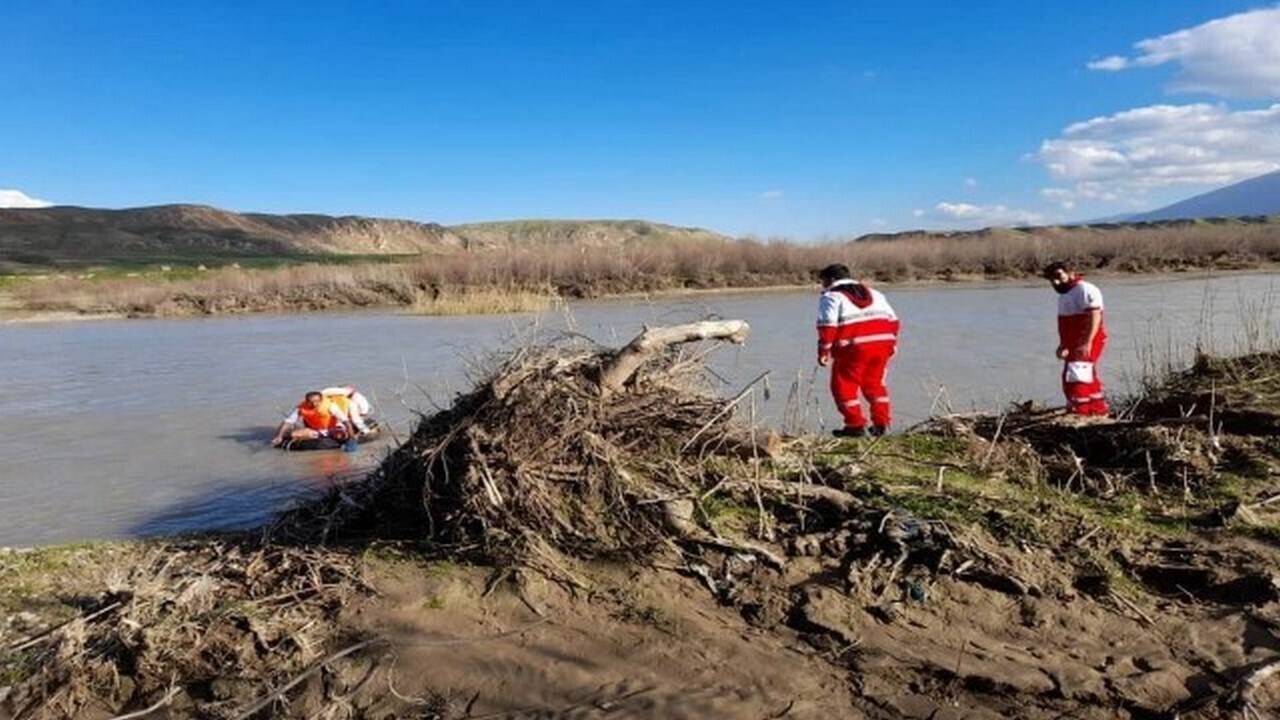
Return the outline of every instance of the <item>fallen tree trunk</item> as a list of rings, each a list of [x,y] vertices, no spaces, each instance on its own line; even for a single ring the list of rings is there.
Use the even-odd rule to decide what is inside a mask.
[[[661,353],[672,345],[712,339],[741,344],[745,342],[749,333],[749,324],[741,320],[705,321],[676,326],[647,329],[635,338],[601,369],[599,384],[602,394],[621,391],[637,370],[649,359]]]

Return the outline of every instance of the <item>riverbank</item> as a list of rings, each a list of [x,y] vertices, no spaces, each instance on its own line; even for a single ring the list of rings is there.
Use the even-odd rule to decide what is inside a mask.
[[[311,303],[268,296],[255,299],[236,295],[187,299],[178,303],[141,312],[136,308],[111,308],[107,306],[86,310],[29,309],[11,295],[0,290],[0,325],[102,320],[314,313],[362,311],[385,311],[427,316],[483,315],[544,312],[575,300],[663,299],[706,296],[711,297],[735,293],[783,293],[815,290],[815,283],[807,280],[777,285],[762,279],[759,285],[728,285],[720,287],[677,287],[643,290],[621,290],[583,298],[568,298],[548,286],[522,289],[464,288],[441,292],[432,298],[424,294],[402,302],[409,295],[395,294],[382,298],[387,302],[363,300],[357,303],[315,301],[315,295],[308,291],[301,294],[311,298]],[[945,277],[927,277],[874,283],[886,290],[958,287],[1017,287],[1041,284],[1042,280],[1034,274],[1011,277],[989,277],[979,274],[952,274]],[[1091,279],[1161,278],[1184,279],[1189,276],[1222,277],[1263,273],[1280,273],[1280,263],[1267,262],[1248,267],[1180,267],[1154,272],[1135,272],[1096,270],[1087,273]]]
[[[175,717],[304,717],[337,706],[350,717],[463,717],[569,713],[577,717],[757,717],[932,716],[949,712],[981,717],[1230,717],[1245,703],[1263,714],[1280,705],[1280,689],[1266,674],[1280,656],[1280,587],[1267,569],[1280,563],[1280,354],[1201,361],[1125,404],[1115,423],[1081,423],[1029,406],[998,415],[952,415],[874,442],[775,437],[728,419],[725,401],[689,388],[691,366],[655,357],[624,374],[615,358],[581,346],[522,350],[449,408],[425,421],[368,482],[341,487],[246,535],[0,552],[0,717],[107,717],[156,707]]]
[[[238,266],[133,272],[128,274],[83,272],[77,275],[11,276],[0,283],[10,312],[155,317],[374,308],[402,308],[426,314],[472,314],[543,308],[557,301],[696,290],[812,287],[814,270],[833,261],[847,262],[864,278],[883,284],[1033,279],[1049,259],[1067,259],[1084,272],[1114,274],[1251,271],[1271,271],[1280,266],[1280,222],[1200,221],[1147,226],[1004,229],[952,234],[912,234],[853,242],[804,245],[795,243],[717,240],[638,242],[613,247],[546,246],[457,251],[397,263],[313,264],[260,268]]]

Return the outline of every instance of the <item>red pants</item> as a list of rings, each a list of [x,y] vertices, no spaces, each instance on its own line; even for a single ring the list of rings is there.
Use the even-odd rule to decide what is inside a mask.
[[[1102,382],[1098,370],[1098,363],[1106,342],[1095,342],[1088,358],[1068,358],[1063,367],[1062,384],[1068,410],[1074,414],[1104,416],[1109,415],[1109,407],[1105,400]]]
[[[876,343],[861,347],[855,346],[837,349],[833,354],[831,378],[831,391],[836,404],[843,417],[845,428],[863,428],[866,424],[858,393],[869,403],[872,424],[888,428],[891,418],[891,408],[889,394],[885,384],[885,378],[888,364],[895,351],[895,346]]]

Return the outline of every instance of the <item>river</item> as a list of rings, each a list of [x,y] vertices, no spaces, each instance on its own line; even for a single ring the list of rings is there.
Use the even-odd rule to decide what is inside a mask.
[[[0,325],[0,424],[6,437],[0,468],[0,545],[26,545],[252,526],[302,494],[357,474],[376,463],[393,441],[362,447],[359,452],[286,453],[266,447],[273,428],[308,388],[353,382],[373,399],[392,428],[404,436],[415,417],[467,388],[487,352],[520,342],[535,333],[569,328],[610,346],[626,342],[644,324],[673,324],[712,316],[749,320],[753,333],[746,346],[720,349],[710,363],[726,396],[768,369],[768,400],[761,383],[753,408],[762,425],[798,419],[811,430],[825,430],[838,422],[825,389],[826,373],[814,373],[814,291],[733,293],[585,302],[539,316],[424,317],[389,313],[363,313]],[[890,379],[899,429],[938,411],[988,409],[1017,399],[1060,402],[1054,331],[1055,297],[1047,285],[995,284],[885,288],[905,325]],[[1234,352],[1280,339],[1280,274],[1106,278],[1102,282],[1112,340],[1101,367],[1111,395],[1132,391],[1145,369],[1188,359],[1197,345],[1219,352]]]

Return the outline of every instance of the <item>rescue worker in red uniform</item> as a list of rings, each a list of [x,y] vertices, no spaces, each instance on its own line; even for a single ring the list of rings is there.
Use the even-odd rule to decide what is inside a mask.
[[[882,293],[852,279],[849,267],[834,263],[821,270],[819,276],[823,289],[819,302],[817,326],[819,365],[831,367],[831,392],[844,421],[843,427],[832,432],[838,437],[856,437],[866,435],[868,430],[859,395],[866,400],[870,408],[871,434],[878,436],[887,432],[891,422],[890,396],[885,381],[888,364],[896,351],[900,323],[894,311]]]
[[[1058,325],[1059,343],[1056,355],[1064,361],[1062,385],[1069,413],[1087,416],[1108,416],[1109,411],[1098,370],[1098,364],[1106,345],[1107,335],[1102,294],[1098,288],[1072,272],[1064,262],[1053,262],[1045,268],[1044,275],[1058,294]]]

